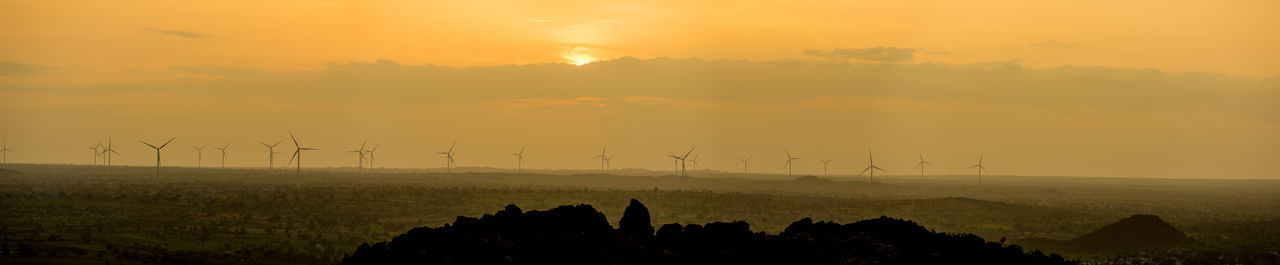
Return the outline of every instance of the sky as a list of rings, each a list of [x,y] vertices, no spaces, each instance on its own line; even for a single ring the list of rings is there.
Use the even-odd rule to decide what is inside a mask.
[[[515,167],[511,154],[527,144],[527,168],[598,168],[591,158],[607,145],[617,168],[670,169],[665,153],[697,147],[702,168],[742,171],[741,158],[752,157],[752,172],[783,173],[784,148],[804,158],[794,167],[797,174],[821,174],[819,159],[832,159],[831,174],[855,174],[866,166],[868,150],[890,174],[913,174],[919,155],[932,162],[931,174],[973,174],[969,168],[981,156],[993,174],[1067,176],[1280,179],[1280,39],[1279,1],[628,1],[0,1],[0,136],[13,151],[6,159],[19,163],[92,163],[91,146],[110,137],[124,155],[119,164],[150,165],[153,151],[141,143],[177,138],[164,152],[166,166],[194,166],[197,155],[191,146],[229,144],[228,166],[265,166],[267,150],[256,141],[287,141],[291,129],[304,145],[322,149],[305,154],[308,166],[355,166],[354,153],[364,139],[378,146],[378,167],[441,167],[444,161],[435,154],[456,141],[460,166]],[[204,165],[212,165],[219,155],[209,148],[204,153]],[[281,147],[280,163],[292,152]]]

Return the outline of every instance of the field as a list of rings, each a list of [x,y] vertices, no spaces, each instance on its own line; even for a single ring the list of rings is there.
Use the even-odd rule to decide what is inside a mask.
[[[154,176],[154,168],[39,165],[8,165],[0,175],[0,230],[4,252],[0,264],[174,264],[302,264],[335,263],[362,243],[384,241],[413,227],[442,225],[462,216],[490,214],[511,203],[529,211],[579,203],[591,204],[616,223],[630,198],[640,199],[651,210],[655,224],[744,220],[755,230],[775,232],[804,217],[843,223],[882,216],[910,219],[939,232],[972,233],[993,241],[1005,240],[1014,244],[1025,238],[1069,239],[1139,212],[1159,216],[1203,244],[1197,248],[1262,253],[1280,251],[1280,181],[986,176],[980,184],[971,176],[878,176],[874,184],[863,178],[800,178],[766,175],[738,178],[733,174],[704,171],[687,178],[640,172],[609,174],[565,172],[516,173],[476,170],[447,174],[431,171],[393,170],[359,173],[346,168],[306,170],[301,177],[286,170],[165,168],[161,177]],[[1118,253],[1069,251],[1063,254],[1088,261]]]

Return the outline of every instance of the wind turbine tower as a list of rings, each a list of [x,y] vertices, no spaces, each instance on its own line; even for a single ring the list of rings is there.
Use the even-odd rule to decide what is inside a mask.
[[[823,164],[824,173],[824,177],[828,176],[828,169],[829,163],[833,161],[834,160],[828,159],[825,160],[820,158],[817,160]]]
[[[374,152],[380,147],[380,143],[379,145],[375,145],[375,147],[367,151],[368,155],[369,167],[371,171],[374,169]]]
[[[349,151],[347,152],[351,152],[358,153],[358,172],[362,172],[363,170],[363,166],[365,162],[365,151],[366,153],[365,147],[367,143],[367,138],[358,149]]]
[[[282,142],[282,140],[278,140],[275,144],[271,144],[269,145],[263,142],[260,141],[258,142],[269,149],[269,153],[268,157],[269,159],[269,163],[268,167],[270,169],[268,170],[273,169],[274,160],[274,155],[276,152],[275,153],[274,149],[278,144]]]
[[[788,171],[788,176],[792,176],[792,161],[794,160],[803,159],[800,157],[796,157],[792,156],[786,148],[784,148],[784,152],[786,155],[787,159],[785,162],[784,167],[786,167]]]
[[[689,151],[682,155],[678,155],[674,153],[670,153],[666,156],[674,158],[679,165],[678,171],[679,171],[682,177],[686,176],[685,171],[685,162],[689,156],[693,151],[697,147],[693,147]]]
[[[455,152],[454,151],[454,147],[456,146],[456,142],[449,147],[448,151],[443,152],[439,152],[435,153],[445,155],[446,161],[446,170],[447,174],[450,174],[455,162],[454,157]]]
[[[103,146],[99,141],[95,146],[85,148],[88,149],[93,150],[94,154],[93,162],[93,166],[97,166],[98,164],[98,159],[101,154],[100,155],[100,150]]]
[[[219,147],[215,146],[215,148],[219,150],[221,153],[220,157],[221,163],[220,168],[225,168],[226,149],[228,149],[230,145],[229,143],[228,143],[223,146]]]
[[[602,148],[602,152],[598,155],[592,158],[595,159],[600,159],[601,163],[601,171],[604,172],[606,171],[606,164],[607,154],[606,156],[607,145]]]
[[[924,178],[925,172],[925,166],[932,163],[927,161],[923,159],[922,153],[918,152],[919,157],[919,161],[916,166],[916,168],[919,168],[921,172],[921,180],[925,179]]]
[[[295,144],[296,149],[290,159],[291,164],[296,157],[297,161],[297,165],[296,174],[300,176],[301,164],[301,157],[302,151],[315,150],[319,150],[316,148],[302,147],[296,139],[296,137],[289,131],[291,139]]]
[[[521,148],[519,152],[515,153],[511,153],[510,155],[518,157],[517,158],[517,173],[519,173],[522,169],[522,164],[524,160],[524,158],[523,154],[526,148],[527,148],[527,144]]]
[[[202,156],[202,152],[206,145],[196,146],[192,145],[194,146],[191,147],[197,151],[197,168],[201,167]]]
[[[694,153],[693,158],[689,159],[689,162],[692,162],[692,170],[694,170],[696,171],[698,167],[698,157],[700,156],[700,152],[699,154],[695,154]]]
[[[7,141],[0,141],[0,152],[3,156],[3,157],[0,161],[0,165],[7,165],[7,153],[12,152],[13,152],[13,150],[7,147]]]
[[[167,141],[163,144],[158,147],[156,146],[140,140],[139,142],[143,143],[143,144],[155,149],[157,161],[156,162],[156,176],[158,177],[160,176],[161,160],[160,151],[168,144],[172,142],[176,137],[174,137]]]
[[[875,165],[874,162],[870,149],[868,152],[869,164],[870,165],[863,170],[859,175],[861,175],[870,172],[870,176],[869,180],[870,182],[874,182],[874,174],[876,170],[887,173],[888,172],[884,170]]]
[[[111,160],[111,155],[113,154],[122,156],[122,154],[118,153],[114,148],[111,137],[109,137],[108,145],[105,146],[102,152],[103,152],[104,159],[105,163],[108,167],[112,165]]]
[[[983,172],[986,171],[990,172],[985,168],[983,164],[983,160],[984,154],[980,154],[980,158],[978,163],[970,167],[971,168],[977,168],[978,180],[979,184],[981,181],[981,177]]]

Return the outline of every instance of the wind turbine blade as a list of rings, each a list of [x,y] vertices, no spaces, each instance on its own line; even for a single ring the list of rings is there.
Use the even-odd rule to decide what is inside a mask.
[[[172,138],[165,142],[166,143],[162,145],[158,148],[160,149],[164,148],[166,146],[170,143],[175,139],[177,138],[175,137]]]
[[[294,154],[293,152],[293,156],[292,154],[289,161],[287,164],[288,165],[292,164],[294,159],[298,156],[301,150],[301,149],[297,150],[296,150]]]
[[[270,148],[271,146],[261,141],[256,141],[263,145]]]
[[[863,171],[858,174],[858,176],[860,176],[864,174],[873,168],[869,167],[868,167],[863,170]]]
[[[110,152],[120,156],[124,156],[115,150],[113,149],[112,149],[111,150],[107,150]]]
[[[290,129],[289,134],[290,136],[292,141],[295,143],[295,147],[300,147],[300,145],[296,139],[296,138],[292,133]]]
[[[450,147],[447,152],[449,153],[453,153],[453,150],[456,145],[456,142],[454,142]]]
[[[361,146],[359,150],[364,150],[367,143],[367,139],[365,139]]]
[[[147,143],[143,141],[138,141],[154,149],[158,149],[158,148],[151,144]]]

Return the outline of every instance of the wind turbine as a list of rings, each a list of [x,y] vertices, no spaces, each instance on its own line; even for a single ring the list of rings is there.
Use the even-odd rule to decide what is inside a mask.
[[[275,153],[274,149],[278,144],[282,142],[282,140],[279,140],[274,144],[269,145],[261,141],[258,142],[263,145],[269,149],[269,170],[273,168],[274,160],[274,155],[276,152]]]
[[[692,169],[696,171],[698,167],[698,163],[697,159],[700,155],[700,153],[698,154],[694,154],[693,158],[688,160],[693,163]]]
[[[113,154],[123,156],[123,155],[117,152],[114,148],[111,137],[109,137],[108,145],[106,145],[102,151],[103,152],[104,160],[107,167],[111,166],[111,155]]]
[[[786,148],[784,148],[784,152],[786,155],[787,159],[784,166],[788,169],[788,176],[792,176],[792,161],[794,160],[803,159],[800,157],[793,157]]]
[[[95,145],[96,146],[84,148],[87,149],[93,150],[94,154],[93,166],[97,166],[98,164],[98,159],[100,155],[100,151],[99,150],[102,146],[100,142],[99,142]]]
[[[365,154],[366,150],[364,150],[365,147],[367,143],[367,138],[362,144],[359,149],[353,150],[347,152],[351,152],[358,153],[359,157],[358,166],[358,172],[362,172],[365,159]]]
[[[592,158],[595,159],[600,159],[601,163],[601,168],[602,172],[606,172],[606,164],[607,154],[606,156],[607,145],[605,145],[600,154]]]
[[[296,157],[297,161],[297,165],[296,174],[300,176],[301,162],[301,155],[302,151],[313,150],[319,150],[316,148],[311,148],[301,147],[296,138],[289,130],[289,132],[291,139],[295,144],[296,149],[290,159],[291,164]]]
[[[744,166],[744,175],[749,174],[749,161],[753,158],[749,156],[750,157],[744,158],[739,158],[740,161],[743,162]]]
[[[367,151],[368,153],[369,166],[371,170],[371,172],[374,168],[374,152],[380,147],[380,143],[379,145],[375,145],[375,147]]]
[[[982,174],[983,171],[987,171],[989,172],[983,165],[983,158],[984,154],[980,154],[980,158],[978,163],[970,167],[971,168],[977,168],[978,178],[979,183],[981,182],[981,178]]]
[[[524,160],[523,152],[524,152],[527,146],[528,145],[526,145],[521,148],[519,152],[515,153],[511,153],[510,155],[515,156],[517,156],[518,160],[517,168],[517,172],[520,172],[522,169],[522,164]]]
[[[689,156],[693,151],[697,147],[692,147],[689,151],[682,155],[679,155],[669,152],[668,157],[674,158],[679,164],[679,170],[682,177],[686,176],[685,171],[685,162]]]
[[[606,171],[610,169],[611,169],[611,162],[613,158],[616,155],[609,155],[609,156],[605,158],[606,166]]]
[[[0,160],[0,165],[6,165],[7,163],[7,153],[12,152],[13,152],[13,150],[7,147],[7,141],[0,141],[0,152],[3,156],[3,160]]]
[[[228,149],[230,145],[230,143],[228,143],[223,146],[219,147],[215,146],[215,148],[221,151],[221,157],[220,155],[221,163],[220,168],[225,168],[226,149]]]
[[[931,164],[933,163],[924,160],[922,155],[923,154],[918,151],[919,158],[919,162],[917,163],[916,168],[919,168],[921,171],[921,179],[923,180],[925,172],[925,167],[927,164]]]
[[[202,152],[206,145],[196,146],[192,145],[194,146],[191,147],[197,151],[197,168],[201,167],[202,156]]]
[[[886,172],[887,173],[888,172],[874,165],[874,161],[870,149],[868,152],[869,162],[869,166],[864,169],[859,175],[859,176],[870,171],[870,177],[869,181],[874,183],[874,176],[875,170],[878,170],[882,172]]]
[[[156,167],[156,176],[159,177],[160,175],[161,160],[160,151],[177,137],[174,137],[158,147],[141,140],[139,142],[143,143],[143,144],[155,149],[157,158]]]
[[[828,169],[829,163],[833,161],[834,160],[829,159],[825,160],[820,158],[817,160],[823,164],[824,173],[824,177],[826,177],[828,174]]]
[[[456,146],[456,142],[449,147],[448,151],[442,152],[438,152],[435,154],[440,154],[445,155],[446,161],[446,169],[448,174],[450,174],[455,162],[454,157],[454,147]]]

